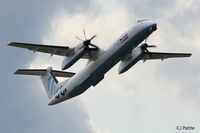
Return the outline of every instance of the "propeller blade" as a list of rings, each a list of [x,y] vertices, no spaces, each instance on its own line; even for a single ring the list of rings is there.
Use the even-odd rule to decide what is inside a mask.
[[[86,37],[85,29],[83,29],[83,33],[85,38],[85,40],[87,40]]]
[[[147,45],[147,47],[151,47],[154,48],[152,47],[156,48],[158,46],[154,45]]]
[[[146,38],[144,44],[146,44],[148,39],[149,38]]]
[[[76,36],[75,37],[75,38],[81,41],[83,41],[83,40]]]
[[[90,46],[92,46],[98,49],[98,46],[94,45],[95,44],[90,44]]]
[[[143,45],[142,43],[141,48],[145,50],[145,49],[150,48],[156,48],[158,46],[154,45],[149,45],[146,43],[144,44]]]
[[[96,35],[93,36],[89,39],[92,40],[96,37],[98,36]]]
[[[150,53],[148,49],[146,49],[144,50],[148,53]]]

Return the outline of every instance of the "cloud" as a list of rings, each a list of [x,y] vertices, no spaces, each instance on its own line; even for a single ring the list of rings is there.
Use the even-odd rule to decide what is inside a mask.
[[[161,51],[184,52],[193,52],[193,57],[185,59],[170,59],[163,62],[157,61],[148,61],[144,63],[140,62],[123,75],[117,75],[118,66],[114,67],[106,76],[104,80],[94,88],[88,89],[85,93],[78,97],[52,107],[47,106],[47,99],[44,90],[41,90],[42,87],[37,78],[17,77],[13,77],[9,72],[16,69],[16,66],[36,68],[44,68],[50,65],[59,70],[62,58],[54,56],[51,58],[45,54],[33,54],[28,51],[10,48],[8,49],[3,48],[1,54],[0,58],[8,57],[3,66],[5,71],[1,71],[4,75],[5,79],[3,85],[6,89],[1,94],[2,109],[0,117],[1,119],[1,128],[5,131],[23,131],[27,133],[28,129],[46,131],[48,128],[51,132],[69,130],[72,132],[99,132],[103,131],[108,132],[131,132],[135,131],[140,132],[159,131],[171,132],[175,131],[176,124],[191,124],[197,127],[200,122],[197,117],[200,110],[198,103],[200,94],[199,85],[199,48],[199,8],[199,4],[198,0],[182,1],[170,2],[172,1],[156,2],[151,0],[137,1],[126,0],[122,3],[116,2],[111,7],[107,4],[93,7],[94,2],[83,3],[78,6],[74,3],[82,1],[53,2],[47,3],[47,7],[43,7],[39,5],[39,10],[36,11],[32,9],[39,3],[32,3],[31,9],[27,8],[19,11],[15,18],[8,18],[16,21],[9,21],[10,28],[6,27],[6,21],[1,22],[2,29],[6,32],[0,32],[0,33],[5,42],[12,40],[9,35],[14,39],[31,42],[37,42],[38,40],[43,43],[60,45],[69,45],[74,46],[80,42],[73,37],[76,36],[83,38],[82,29],[86,28],[87,37],[98,34],[93,43],[104,48],[109,46],[116,38],[134,23],[138,18],[149,18],[155,20],[158,24],[158,30],[150,36],[148,40],[149,44],[155,44],[159,47],[155,50]],[[77,67],[86,65],[84,60],[75,64],[69,71],[78,71]],[[27,18],[25,24],[15,20],[25,20],[22,18]],[[12,16],[15,11],[10,11],[8,16]],[[12,99],[7,100],[7,104],[3,103],[8,97]],[[100,11],[102,7],[107,11]],[[12,50],[12,54],[7,53]],[[81,125],[79,129],[75,127]],[[18,54],[21,58],[16,57]],[[17,98],[18,104],[15,103]],[[24,112],[25,105],[27,107]],[[64,127],[58,129],[56,127]],[[31,115],[26,113],[31,112]]]

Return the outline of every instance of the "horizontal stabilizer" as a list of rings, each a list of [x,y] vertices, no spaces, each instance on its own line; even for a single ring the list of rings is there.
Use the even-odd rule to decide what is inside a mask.
[[[46,71],[47,73],[47,69],[19,69],[13,74],[27,75],[31,75],[40,76],[45,74]],[[66,72],[62,71],[52,70],[51,73],[56,77],[71,77],[75,75],[75,73],[70,72]]]

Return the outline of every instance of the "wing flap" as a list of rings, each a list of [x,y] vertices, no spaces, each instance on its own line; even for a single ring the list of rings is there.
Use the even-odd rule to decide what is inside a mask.
[[[17,42],[12,42],[7,45],[16,47],[23,48],[30,50],[34,52],[38,51],[39,52],[48,53],[52,55],[53,55],[56,54],[54,55],[66,56],[72,52],[72,49],[68,48],[70,47],[60,46],[47,45],[37,44],[23,43]]]
[[[158,52],[145,52],[142,58],[140,59],[145,61],[148,60],[161,59],[162,60],[170,58],[178,58],[189,57],[193,54],[189,53],[172,53]]]
[[[48,70],[44,69],[19,69],[13,74],[28,75],[40,76],[44,74],[46,74],[44,73]],[[51,73],[56,77],[71,77],[75,75],[75,73],[70,72],[66,72],[54,70],[52,70]]]

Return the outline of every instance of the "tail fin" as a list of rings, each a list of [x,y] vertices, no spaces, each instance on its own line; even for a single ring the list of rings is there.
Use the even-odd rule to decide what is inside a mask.
[[[60,87],[58,84],[58,80],[53,76],[51,72],[52,70],[52,69],[50,66],[49,69],[48,67],[46,71],[42,76],[41,74],[41,79],[44,87],[46,91],[46,93],[49,98],[49,99],[53,96],[59,91],[62,86]]]
[[[62,87],[62,85],[58,84],[58,81],[55,76],[62,77],[71,77],[76,74],[74,73],[68,72],[64,72],[60,71],[52,70],[52,67],[50,67],[46,69],[18,69],[14,74],[31,75],[41,76],[41,79],[47,95],[49,98],[49,99],[57,93]]]

